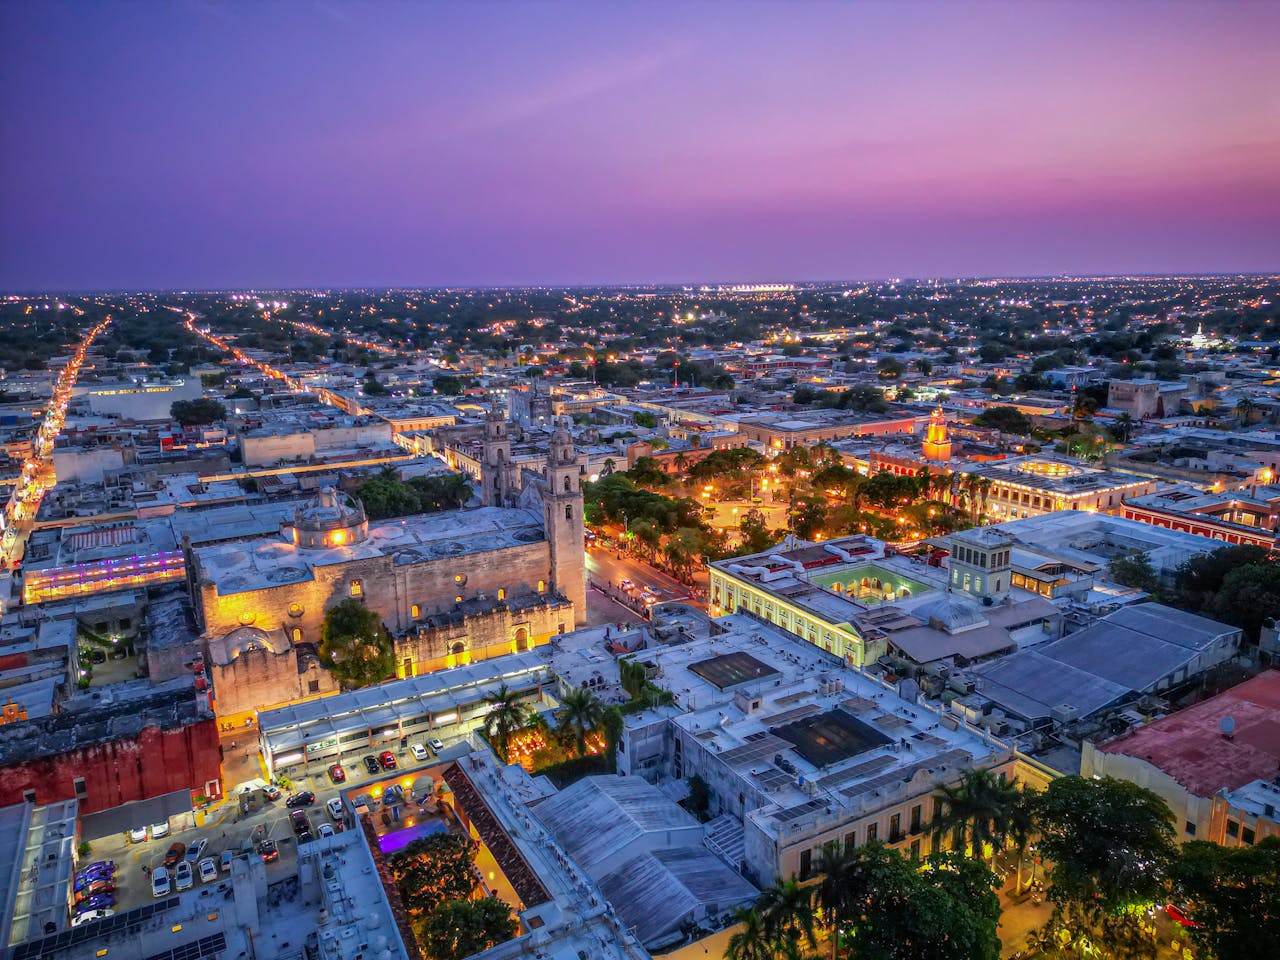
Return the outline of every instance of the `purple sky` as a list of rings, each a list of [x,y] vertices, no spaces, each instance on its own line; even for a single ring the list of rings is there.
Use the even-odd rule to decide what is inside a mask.
[[[1280,269],[1280,4],[1215,2],[801,3],[422,3],[63,2],[0,4],[0,289],[581,283]]]

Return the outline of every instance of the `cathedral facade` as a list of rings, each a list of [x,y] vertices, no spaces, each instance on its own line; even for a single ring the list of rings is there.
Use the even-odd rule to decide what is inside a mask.
[[[215,671],[224,670],[226,683],[211,675],[221,715],[282,703],[322,689],[313,684],[270,684],[280,695],[272,700],[261,684],[245,684],[245,645],[223,643],[222,639],[251,627],[273,639],[271,660],[294,657],[298,674],[311,667],[327,609],[350,598],[377,612],[395,639],[396,676],[411,676],[524,649],[578,626],[586,618],[583,506],[578,459],[572,438],[562,426],[553,434],[545,467],[539,472],[512,470],[506,420],[494,412],[486,421],[481,507],[369,522],[359,501],[327,488],[300,508],[276,535],[203,547],[184,546],[196,620],[207,647],[223,655],[209,658]],[[252,692],[250,704],[235,693],[237,688]]]

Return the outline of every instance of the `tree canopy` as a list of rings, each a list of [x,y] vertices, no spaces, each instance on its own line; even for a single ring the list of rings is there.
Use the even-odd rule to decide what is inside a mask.
[[[357,599],[351,598],[342,601],[327,611],[321,631],[320,658],[345,688],[351,689],[382,681],[391,677],[395,669],[393,645],[387,629],[378,616]]]
[[[362,483],[356,490],[369,518],[376,520],[462,508],[474,495],[467,478],[463,474],[449,473],[413,477],[406,481],[400,480],[393,469],[388,468]]]
[[[224,419],[226,415],[226,409],[223,404],[210,398],[199,398],[188,400],[179,400],[172,403],[170,409],[170,417],[185,427],[210,424]]]
[[[516,928],[516,921],[509,904],[490,896],[475,900],[459,900],[443,904],[431,912],[418,926],[419,939],[426,953],[435,960],[461,960],[513,938]]]
[[[1003,433],[1015,435],[1028,435],[1032,429],[1032,424],[1029,418],[1014,407],[1008,406],[996,406],[989,408],[973,419],[974,425],[996,429]]]

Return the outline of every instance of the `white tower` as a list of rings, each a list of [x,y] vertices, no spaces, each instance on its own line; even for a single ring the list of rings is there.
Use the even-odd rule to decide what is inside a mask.
[[[586,584],[583,505],[583,496],[579,481],[579,467],[573,439],[563,425],[558,425],[551,437],[546,474],[548,489],[543,499],[545,531],[550,546],[551,580],[556,590],[574,604],[576,624],[584,622],[586,615]]]

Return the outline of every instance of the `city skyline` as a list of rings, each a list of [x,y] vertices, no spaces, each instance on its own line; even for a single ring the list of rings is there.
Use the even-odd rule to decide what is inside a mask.
[[[14,44],[2,70],[12,150],[0,161],[0,196],[8,215],[0,246],[0,288],[17,290],[565,286],[912,277],[996,277],[1268,273],[1280,262],[1280,141],[1273,135],[1279,81],[1267,70],[1266,39],[1280,23],[1280,9],[1255,4],[1104,7],[968,5],[647,6],[598,10],[575,4],[430,8],[280,4],[261,11],[216,4],[163,8],[66,4],[3,10],[6,36],[56,38],[56,44]]]

